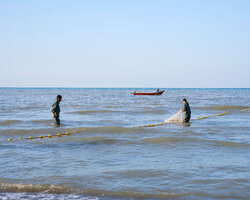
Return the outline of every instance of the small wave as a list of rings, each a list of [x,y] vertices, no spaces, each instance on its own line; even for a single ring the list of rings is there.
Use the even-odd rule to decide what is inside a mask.
[[[50,134],[68,132],[73,132],[78,130],[76,129],[70,129],[54,128],[50,128],[48,129],[10,129],[0,130],[0,134],[15,136],[16,135],[18,136],[30,134],[32,136],[40,134],[44,134],[46,135]]]
[[[45,106],[39,106],[35,104],[33,105],[27,106],[23,106],[17,107],[17,109],[26,111],[27,110],[42,109],[47,109],[47,107]]]
[[[249,107],[244,106],[240,106],[228,105],[229,106],[225,105],[223,106],[213,106],[203,107],[199,107],[199,109],[206,109],[221,110],[240,110],[248,108]]]
[[[110,126],[107,126],[103,127],[91,127],[85,128],[85,132],[92,133],[119,133],[136,132],[141,132],[141,130],[127,127],[116,127]],[[143,130],[146,131],[146,129]]]
[[[150,177],[148,178],[157,177],[162,177],[166,176],[166,173],[162,172],[164,171],[158,170],[152,170],[154,169],[146,170],[141,169],[139,170],[131,170],[119,171],[115,173],[118,176],[122,178],[133,178],[138,177],[136,178],[141,178]],[[112,173],[114,173],[113,171]]]
[[[71,105],[71,107],[82,107],[84,105]]]
[[[133,111],[129,111],[113,110],[92,110],[78,111],[72,112],[75,113],[84,115],[87,114],[99,114],[114,113],[118,113],[135,114],[165,114],[169,112],[165,110],[161,110],[151,109],[153,110],[149,110]]]
[[[159,137],[157,138],[144,138],[143,141],[147,143],[157,144],[168,143],[183,142],[188,142],[186,141],[194,142],[198,140],[194,138],[177,137]]]
[[[250,147],[250,144],[244,143],[235,142],[225,141],[213,141],[215,142],[217,146],[232,147],[238,147],[242,148],[246,147]]]
[[[10,183],[0,182],[0,191],[3,192],[28,192],[32,193],[37,192],[56,193],[60,194],[61,193],[68,193],[77,192],[72,188],[58,185],[40,184],[30,184],[14,183]]]
[[[17,120],[3,120],[5,121],[1,121],[0,124],[3,125],[7,125],[14,124],[22,122],[23,121]]]
[[[72,113],[83,114],[103,114],[107,113],[120,112],[120,111],[106,110],[87,110],[83,111],[76,111]]]
[[[120,190],[116,191],[111,191],[99,189],[82,189],[74,187],[71,187],[59,185],[41,184],[32,184],[12,183],[8,183],[0,182],[0,190],[1,192],[10,193],[10,192],[15,193],[38,193],[37,195],[42,194],[40,193],[47,194],[71,194],[86,195],[94,197],[102,197],[125,198],[146,198],[161,199],[178,197],[192,195],[189,193],[185,193],[179,194],[169,193],[166,191],[160,192],[154,193],[156,194],[148,193],[143,193],[137,192],[133,189]]]
[[[37,193],[27,193],[21,192],[23,193],[0,193],[0,199],[11,200],[9,199],[22,200],[26,199],[33,200],[54,200],[71,199],[78,200],[99,200],[99,198],[97,197],[92,197],[84,195],[68,194],[55,194]]]
[[[90,137],[86,136],[82,136],[78,137],[70,138],[70,142],[77,143],[81,143],[93,145],[105,144],[106,145],[118,145],[120,146],[125,145],[130,145],[141,144],[141,142],[138,138],[134,137],[126,138],[128,139],[120,138],[113,138],[102,136],[94,136]]]
[[[153,109],[155,110],[149,110],[135,111],[132,113],[143,114],[166,114],[169,112],[166,110],[159,110]]]
[[[240,148],[249,148],[250,146],[250,144],[246,143],[235,142],[229,141],[208,140],[204,139],[192,138],[188,137],[159,137],[155,138],[145,138],[144,137],[143,142],[154,144],[166,144],[164,143],[174,144],[178,142],[179,143],[185,143],[187,142],[194,143],[197,145],[203,145],[204,143],[208,144],[215,146],[227,147]]]
[[[52,120],[36,120],[28,121],[14,120],[3,120],[5,121],[0,121],[0,125],[4,125],[2,126],[15,124],[22,123],[31,123],[29,122],[34,123],[38,123],[47,124],[51,123]]]
[[[35,123],[43,123],[44,124],[51,123],[51,120],[33,120],[30,122]]]
[[[99,136],[100,137],[96,136],[98,137],[81,137],[80,140],[82,142],[90,144],[98,144],[98,143],[111,145],[114,144],[119,143],[119,140],[117,139],[113,139],[105,137]],[[77,140],[79,141],[78,137]]]
[[[33,107],[29,106],[25,107],[18,107],[17,109],[26,111],[24,110],[30,110],[35,109]]]
[[[149,132],[152,130],[148,129],[138,129],[126,127],[116,127],[109,126],[105,127],[86,127],[66,128],[52,128],[54,127],[47,129],[8,129],[0,130],[0,134],[12,136],[10,137],[15,137],[24,136],[22,137],[29,136],[35,136],[52,134],[63,133],[70,132],[68,133],[73,133],[76,131],[79,133],[109,133],[113,134],[130,133],[134,133]],[[158,131],[156,130],[155,130],[156,132]]]

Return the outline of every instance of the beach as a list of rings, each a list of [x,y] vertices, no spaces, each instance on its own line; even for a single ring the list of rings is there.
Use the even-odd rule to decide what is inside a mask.
[[[129,94],[133,90],[147,92],[155,92],[157,88],[0,88],[0,199],[57,199],[82,199],[91,200],[142,199],[211,200],[215,199],[222,200],[249,199],[250,193],[250,133],[250,109],[250,89],[235,88],[231,89],[203,88],[186,89],[160,88],[166,90],[161,96],[136,96]],[[182,98],[187,98],[192,111],[191,119],[220,114],[226,112],[225,115],[206,118],[198,120],[191,120],[188,126],[182,123],[168,124],[148,127],[145,125],[159,124],[179,111],[182,107]],[[61,127],[54,127],[50,108],[58,94],[62,95],[60,119]]]

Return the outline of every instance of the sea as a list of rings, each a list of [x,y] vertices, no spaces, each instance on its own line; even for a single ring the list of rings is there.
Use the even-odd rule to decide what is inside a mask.
[[[158,88],[0,88],[0,199],[5,200],[61,200],[65,199],[100,200],[135,200],[140,199],[151,200],[155,199],[184,200],[221,200],[250,199],[250,109],[250,88],[225,89],[209,88],[159,88],[166,91],[161,96],[139,96],[131,95],[132,90],[139,92],[154,92]],[[188,100],[192,113],[190,123],[163,124],[164,120],[176,114],[183,106],[182,101],[183,97]],[[62,123],[60,127],[53,126],[51,107],[58,93],[62,96],[60,119]],[[219,116],[213,116],[222,113],[227,114]]]

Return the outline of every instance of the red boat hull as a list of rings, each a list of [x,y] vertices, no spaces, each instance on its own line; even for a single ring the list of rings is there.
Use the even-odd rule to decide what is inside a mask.
[[[161,95],[165,90],[162,91],[150,93],[138,93],[136,92],[132,94],[134,95]]]

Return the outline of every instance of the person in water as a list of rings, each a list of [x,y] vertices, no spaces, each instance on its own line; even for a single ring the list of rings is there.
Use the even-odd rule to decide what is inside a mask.
[[[189,104],[185,98],[183,100],[183,109],[182,107],[181,111],[184,112],[184,117],[183,121],[184,123],[188,123],[190,121],[191,115],[191,110],[189,106]]]
[[[60,118],[59,120],[60,107],[59,105],[62,99],[62,96],[61,95],[57,95],[57,97],[51,108],[52,116],[54,120],[54,125],[59,126],[60,126]]]

